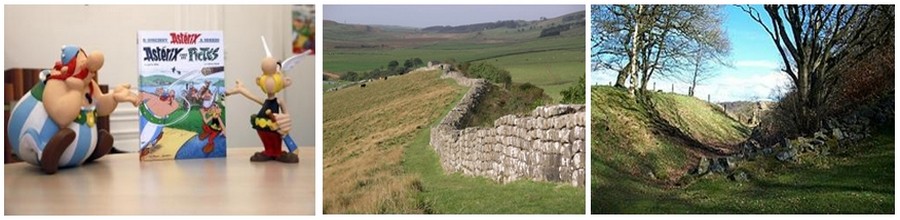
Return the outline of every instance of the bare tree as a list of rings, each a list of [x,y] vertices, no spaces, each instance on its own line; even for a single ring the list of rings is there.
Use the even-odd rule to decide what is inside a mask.
[[[693,61],[693,71],[686,75],[688,77],[682,77],[682,81],[690,83],[690,86],[688,92],[688,96],[694,96],[696,87],[701,83],[716,76],[716,72],[713,72],[709,64],[705,62],[704,57],[704,51],[698,51],[695,55]]]
[[[730,67],[731,65],[725,56],[730,52],[730,46],[727,41],[717,41],[707,43],[711,46],[703,47],[696,47],[697,49],[690,58],[691,67],[686,70],[685,74],[678,78],[682,81],[691,84],[688,93],[689,96],[694,96],[695,92],[697,86],[706,81],[717,76],[719,74],[713,70],[716,65]],[[698,38],[702,40],[707,38]]]
[[[815,132],[821,125],[822,110],[834,93],[834,89],[840,74],[834,69],[850,60],[857,60],[878,46],[878,43],[888,39],[893,40],[894,12],[893,5],[764,5],[765,17],[753,6],[740,6],[754,20],[761,25],[775,44],[785,66],[783,70],[790,78],[797,95],[797,107],[794,119],[801,133]]]
[[[681,73],[690,66],[694,51],[702,50],[717,57],[726,56],[729,44],[721,27],[720,6],[704,5],[606,5],[604,6],[594,6],[592,16],[593,24],[596,31],[592,32],[592,59],[595,63],[594,69],[610,69],[618,72],[616,86],[623,87],[627,78],[631,77],[629,88],[629,94],[646,90],[648,82],[656,75],[666,76]],[[724,48],[715,48],[724,44]]]

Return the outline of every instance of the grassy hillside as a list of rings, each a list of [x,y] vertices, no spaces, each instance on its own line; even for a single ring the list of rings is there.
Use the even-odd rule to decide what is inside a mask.
[[[460,98],[467,88],[458,86],[452,80],[440,80],[438,71],[413,73],[368,83],[365,88],[351,87],[324,94],[323,163],[323,210],[327,213],[584,213],[584,189],[550,183],[522,181],[506,184],[499,184],[485,178],[463,176],[459,174],[447,174],[441,169],[437,155],[429,144],[430,128],[442,118]]]
[[[696,98],[670,93],[652,93],[652,100],[658,107],[654,109],[649,109],[628,97],[626,90],[605,86],[594,86],[592,90],[592,131],[593,135],[592,154],[604,164],[612,168],[644,179],[648,181],[668,184],[675,183],[700,155],[711,154],[696,146],[685,146],[685,141],[672,137],[659,128],[658,122],[651,120],[651,113],[658,112],[660,117],[682,132],[705,144],[722,143],[737,143],[746,138],[749,130],[725,115],[714,106]],[[603,177],[595,178],[594,183],[603,182]]]
[[[742,163],[740,168],[751,176],[750,182],[733,182],[718,174],[707,175],[686,184],[677,179],[701,155],[716,154],[687,144],[659,127],[673,127],[703,144],[724,148],[748,137],[746,128],[723,114],[720,109],[695,98],[680,95],[653,93],[652,99],[657,108],[648,109],[628,98],[624,90],[606,86],[592,87],[592,188],[592,213],[867,213],[894,213],[893,127],[885,129],[874,138],[861,144],[860,150],[843,155],[806,158],[795,164],[778,163],[774,158],[765,158]],[[649,115],[655,111],[671,126],[662,126]]]
[[[406,174],[401,165],[404,149],[414,135],[421,131],[428,130],[428,126],[446,113],[446,109],[460,97],[464,89],[450,80],[440,80],[437,71],[413,73],[387,80],[368,83],[366,88],[351,87],[325,94],[323,98],[323,158],[323,208],[325,213],[420,213],[424,212],[415,198],[418,186],[422,184],[417,176]]]

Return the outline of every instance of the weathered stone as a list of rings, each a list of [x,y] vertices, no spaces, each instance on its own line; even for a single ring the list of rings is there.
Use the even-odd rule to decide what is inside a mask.
[[[719,163],[724,169],[729,171],[732,170],[737,167],[735,158],[728,156],[730,157],[722,157],[718,158]]]
[[[823,141],[828,139],[826,135],[825,136],[825,131],[819,131],[814,133],[814,137],[812,137],[816,140],[821,140]]]
[[[583,153],[576,153],[572,158],[574,163],[573,163],[575,168],[584,168],[585,162],[585,154]]]
[[[809,140],[811,141],[807,142],[813,146],[820,146],[825,144],[825,141],[817,139],[812,139],[814,140]]]
[[[778,160],[783,162],[792,161],[794,160],[796,155],[797,155],[797,150],[795,149],[789,149],[791,150],[782,151],[777,154],[776,157]]]
[[[714,159],[713,160],[709,160],[709,168],[710,172],[721,173],[725,172],[726,169],[725,168],[718,160]]]
[[[736,171],[728,176],[728,179],[733,180],[731,181],[744,182],[749,181],[749,175],[743,171]]]
[[[786,138],[783,138],[783,139],[781,143],[781,147],[783,147],[787,149],[790,149],[794,147],[790,144],[792,144],[790,140]]]
[[[694,175],[704,175],[708,173],[710,164],[709,160],[705,157],[701,156],[698,165],[692,170],[691,174]]]
[[[461,85],[470,86],[469,90],[452,110],[433,128],[429,142],[440,157],[442,169],[451,172],[459,172],[465,175],[485,176],[496,181],[507,182],[522,179],[569,182],[580,187],[584,186],[584,169],[585,163],[584,154],[584,105],[559,105],[538,107],[528,116],[506,115],[495,120],[493,128],[464,128],[463,119],[470,116],[489,86],[484,80],[464,78],[461,73],[449,71],[441,76],[454,79]]]
[[[844,139],[844,135],[842,131],[838,128],[833,128],[831,133],[834,138],[838,140],[842,140]]]
[[[777,145],[776,145],[772,147],[763,148],[762,151],[764,155],[770,155],[774,152],[775,146],[779,146]]]

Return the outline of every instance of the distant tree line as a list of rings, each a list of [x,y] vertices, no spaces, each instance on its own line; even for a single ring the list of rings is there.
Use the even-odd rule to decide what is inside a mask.
[[[464,33],[487,30],[487,29],[504,28],[517,28],[525,25],[526,21],[506,20],[504,21],[500,21],[494,22],[473,24],[457,26],[434,26],[423,28],[422,31],[430,32],[447,33]]]
[[[401,75],[411,70],[425,65],[422,59],[419,58],[405,59],[402,64],[396,60],[389,61],[386,68],[382,67],[377,68],[367,72],[358,72],[350,71],[341,76],[341,79],[349,81],[355,81],[378,78],[396,75]]]

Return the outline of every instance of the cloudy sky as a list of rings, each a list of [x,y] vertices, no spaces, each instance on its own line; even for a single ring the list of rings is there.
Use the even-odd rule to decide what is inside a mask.
[[[502,20],[537,20],[541,17],[551,18],[574,12],[586,10],[584,5],[323,5],[323,19],[352,24],[389,25],[421,28],[440,25],[448,25],[453,26],[478,23],[491,22]]]
[[[724,27],[732,44],[732,52],[730,58],[733,64],[733,68],[721,67],[714,70],[719,74],[698,86],[694,96],[705,100],[708,94],[713,102],[747,100],[770,100],[776,87],[786,85],[789,81],[788,76],[779,70],[782,64],[780,56],[772,41],[762,27],[739,8],[732,6],[725,6],[726,19]],[[651,79],[650,88],[655,81],[658,89],[669,91],[674,83],[676,92],[686,94],[690,84],[670,79]],[[591,73],[592,84],[606,85],[615,82],[615,74],[608,71],[595,71]]]

